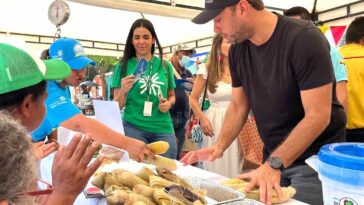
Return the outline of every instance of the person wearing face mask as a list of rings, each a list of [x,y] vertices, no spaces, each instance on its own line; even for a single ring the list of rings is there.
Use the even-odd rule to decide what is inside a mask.
[[[177,141],[177,160],[181,157],[182,148],[185,140],[185,126],[189,116],[189,102],[188,95],[182,87],[178,86],[175,88],[176,104],[171,108],[170,112],[173,123],[173,127],[176,135]],[[176,48],[171,61],[174,68],[175,75],[174,76],[175,79],[185,79],[193,82],[193,76],[191,72],[187,68],[190,63],[190,56],[195,53],[195,49],[186,46],[182,44]]]

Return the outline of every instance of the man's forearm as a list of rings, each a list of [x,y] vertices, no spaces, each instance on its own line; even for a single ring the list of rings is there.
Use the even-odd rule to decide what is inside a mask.
[[[288,136],[284,142],[272,153],[272,156],[277,156],[283,161],[284,167],[288,167],[290,165],[306,150],[323,131],[327,126],[329,122],[323,117],[315,116],[306,116],[301,120]]]
[[[233,103],[231,103],[228,108],[227,112],[226,112],[224,121],[219,135],[217,141],[215,145],[223,150],[226,150],[235,139],[236,139],[240,132],[247,118],[249,111],[248,107],[247,107],[243,105],[237,105]]]

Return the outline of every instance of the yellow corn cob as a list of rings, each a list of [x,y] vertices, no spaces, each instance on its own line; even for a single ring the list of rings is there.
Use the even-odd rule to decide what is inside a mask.
[[[152,143],[148,144],[148,146],[154,154],[163,154],[167,152],[169,148],[169,143],[164,141],[159,141]]]
[[[155,160],[154,158],[153,160],[151,156],[147,156],[145,162],[152,164],[158,167],[163,168],[168,170],[173,171],[177,169],[176,161],[168,158],[163,157],[159,155],[155,155]]]

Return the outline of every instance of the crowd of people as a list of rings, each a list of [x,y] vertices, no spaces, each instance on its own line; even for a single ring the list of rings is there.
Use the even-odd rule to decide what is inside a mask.
[[[249,192],[255,187],[260,187],[260,201],[270,205],[273,192],[283,199],[282,186],[293,186],[297,191],[294,199],[311,204],[323,205],[322,186],[317,174],[304,160],[317,153],[322,145],[338,142],[364,142],[364,104],[360,94],[364,84],[363,74],[364,62],[364,17],[357,17],[347,28],[346,45],[339,49],[329,44],[322,32],[311,21],[309,12],[300,6],[289,9],[282,15],[272,13],[265,8],[262,0],[221,0],[217,1],[206,1],[204,10],[191,21],[201,25],[213,19],[215,34],[207,62],[198,66],[197,73],[193,75],[187,68],[195,49],[182,45],[176,48],[170,61],[163,58],[163,51],[152,22],[144,18],[136,20],[131,27],[125,45],[124,55],[114,69],[112,84],[114,99],[124,112],[122,118],[125,135],[116,132],[95,120],[87,117],[79,108],[81,99],[105,99],[105,85],[100,76],[96,76],[91,85],[81,84],[84,78],[86,67],[95,65],[94,61],[87,57],[80,42],[71,38],[59,38],[52,43],[48,51],[43,53],[42,60],[35,58],[27,48],[16,45],[10,41],[0,42],[0,147],[4,151],[0,158],[0,179],[2,186],[0,190],[0,204],[72,204],[102,162],[102,157],[89,164],[100,143],[114,146],[128,151],[133,160],[142,161],[153,154],[147,144],[158,141],[167,141],[170,146],[164,157],[181,160],[185,165],[203,161],[203,169],[231,178],[237,177],[251,181],[245,191]],[[237,138],[249,114],[253,114],[264,146],[262,163],[256,170],[242,174],[243,157]],[[181,156],[185,139],[186,123],[192,112],[199,118],[203,136],[201,148]],[[41,190],[37,190],[37,185],[42,182],[37,176],[37,162],[55,152],[52,170],[52,184]],[[60,126],[78,132],[66,146],[58,145],[57,130]],[[191,93],[175,83],[182,79],[194,84]],[[205,112],[201,106],[201,95],[209,98],[210,106]],[[136,68],[145,60],[145,72],[134,76]],[[70,93],[70,86],[75,88],[73,98]]]

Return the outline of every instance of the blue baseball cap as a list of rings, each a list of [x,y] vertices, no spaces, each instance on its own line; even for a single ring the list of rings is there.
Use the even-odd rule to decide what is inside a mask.
[[[91,64],[91,65],[95,66],[96,64],[95,62],[86,56],[84,49],[78,40],[70,38],[60,38],[51,44],[49,51],[49,54],[51,59],[56,58],[61,59],[67,63],[73,70],[81,70],[86,67],[86,66]]]

